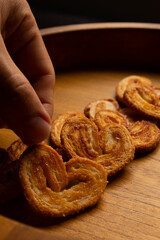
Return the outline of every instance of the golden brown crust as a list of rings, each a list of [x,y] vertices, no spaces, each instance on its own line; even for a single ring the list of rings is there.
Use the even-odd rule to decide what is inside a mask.
[[[68,119],[74,116],[80,116],[80,117],[84,116],[84,114],[79,112],[71,111],[70,112],[66,112],[62,114],[61,114],[54,120],[52,125],[50,138],[51,142],[54,147],[60,148],[62,147],[61,142],[61,136],[60,138],[62,128],[67,119]]]
[[[124,97],[124,93],[129,83],[130,84],[132,82],[139,82],[143,84],[143,85],[152,86],[152,84],[151,80],[142,76],[132,75],[127,77],[126,77],[121,80],[118,84],[116,88],[116,98],[121,102],[125,104],[125,102],[123,98]]]
[[[100,153],[101,155],[101,150],[99,146],[98,137],[98,129],[94,122],[91,120],[85,117],[76,117],[76,116],[67,120],[62,129],[61,134],[62,144],[65,149],[70,157],[74,157],[78,156],[87,158],[95,160]]]
[[[138,83],[132,83],[128,84],[127,88],[124,93],[124,100],[127,105],[132,109],[138,113],[145,118],[147,118],[151,120],[155,120],[159,122],[160,120],[160,111],[159,100],[158,96],[154,90],[155,89],[150,86],[146,86],[142,84]]]
[[[151,151],[156,148],[160,140],[160,131],[158,127],[155,124],[148,121],[144,121],[144,120],[142,121],[138,121],[131,125],[130,128],[130,133],[137,152],[146,152]]]
[[[27,148],[28,146],[24,144],[20,138],[18,139],[11,144],[7,149],[7,150],[9,156],[10,162],[12,162],[18,160],[22,154]]]
[[[117,111],[119,110],[119,106],[118,102],[114,99],[103,99],[95,101],[94,101],[88,104],[84,109],[84,113],[88,118],[93,119],[94,119],[97,112],[101,110],[110,110]]]
[[[95,116],[95,122],[99,129],[101,129],[107,125],[113,123],[115,123],[123,125],[127,128],[129,127],[129,122],[126,116],[117,111],[107,110],[102,110],[98,112],[97,112]]]
[[[23,154],[22,159],[22,163],[20,169],[20,179],[24,193],[29,203],[35,210],[43,215],[54,217],[60,217],[69,215],[77,213],[81,210],[89,206],[93,205],[100,199],[101,195],[104,191],[106,186],[106,174],[103,167],[99,164],[93,161],[86,159],[77,157],[64,164],[61,158],[55,150],[50,147],[46,145],[37,145],[30,148]]]
[[[99,134],[100,144],[103,154],[97,158],[97,162],[103,165],[106,171],[108,177],[112,176],[113,175],[120,170],[126,165],[132,161],[134,157],[135,149],[132,139],[129,132],[123,125],[115,124],[111,124],[106,126],[101,130]]]

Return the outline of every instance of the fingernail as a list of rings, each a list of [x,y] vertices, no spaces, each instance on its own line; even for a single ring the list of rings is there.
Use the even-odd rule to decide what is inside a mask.
[[[30,145],[35,144],[44,140],[49,136],[51,129],[51,125],[42,118],[40,117],[34,117],[27,121],[27,122],[23,131],[23,139],[22,139],[25,144]]]

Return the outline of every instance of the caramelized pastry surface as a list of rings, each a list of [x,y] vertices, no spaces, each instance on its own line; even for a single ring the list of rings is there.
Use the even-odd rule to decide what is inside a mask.
[[[117,124],[111,124],[106,126],[99,132],[100,145],[103,154],[101,155],[97,158],[97,162],[103,165],[107,173],[107,176],[111,176],[115,174],[116,172],[120,170],[126,165],[132,161],[134,157],[135,149],[132,139],[129,132],[123,125]]]
[[[60,217],[69,215],[77,213],[81,210],[89,206],[93,205],[100,199],[101,195],[104,191],[106,186],[106,174],[104,168],[99,164],[93,161],[83,158],[75,157],[65,164],[63,163],[62,159],[56,151],[50,147],[46,145],[37,145],[30,148],[24,153],[22,157],[22,161],[20,169],[20,179],[24,193],[27,199],[31,206],[37,211],[44,215],[52,217]]]
[[[67,120],[68,119],[74,116],[80,117],[84,117],[84,114],[83,114],[79,112],[69,111],[71,112],[66,112],[62,114],[59,115],[54,121],[52,125],[51,134],[50,136],[52,144],[53,144],[53,146],[61,148],[62,144],[61,146],[61,136],[60,138],[62,128],[65,123]]]
[[[28,146],[23,143],[20,138],[19,138],[10,145],[7,150],[9,156],[10,162],[12,162],[18,160],[22,154],[27,148]]]
[[[89,103],[84,109],[84,114],[91,119],[94,119],[97,112],[101,110],[112,110],[114,111],[119,110],[119,106],[118,102],[114,99],[101,99],[103,100],[99,100]]]
[[[129,127],[129,122],[126,116],[117,111],[107,110],[104,110],[97,112],[95,116],[95,122],[99,129],[101,129],[107,125],[113,123],[115,123],[123,125],[127,128]]]
[[[142,120],[144,121],[138,121],[134,123],[130,126],[130,131],[132,139],[136,149],[136,152],[147,152],[153,150],[158,144],[160,140],[160,131],[158,127],[155,124],[148,121]]]
[[[61,136],[62,142],[65,149],[70,157],[74,157],[78,156],[87,158],[92,159],[96,159],[99,154],[101,154],[101,150],[99,146],[98,135],[98,129],[94,122],[91,120],[85,117],[81,117],[81,118],[75,116],[67,120],[62,129]]]
[[[116,90],[116,96],[119,101],[123,103],[125,103],[124,98],[123,100],[124,94],[124,93],[129,83],[130,84],[132,82],[139,82],[143,84],[148,86],[152,86],[152,83],[150,79],[140,76],[135,75],[131,75],[131,76],[126,77],[121,80],[118,84]]]
[[[157,120],[159,123],[160,119],[160,111],[159,98],[155,91],[153,87],[144,85],[139,83],[132,83],[128,84],[127,88],[124,93],[124,100],[127,105],[132,109],[137,112],[146,119],[146,117],[152,120]]]

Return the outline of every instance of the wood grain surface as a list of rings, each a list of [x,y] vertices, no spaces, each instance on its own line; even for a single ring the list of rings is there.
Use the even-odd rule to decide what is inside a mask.
[[[60,239],[91,240],[99,240],[103,239],[110,240],[132,239],[137,240],[156,240],[160,239],[160,145],[152,152],[145,155],[137,156],[127,167],[117,174],[114,178],[110,179],[102,198],[96,206],[87,209],[74,216],[56,219],[50,219],[37,216],[29,207],[23,196],[20,196],[1,205],[0,206],[0,240],[25,239],[43,239],[48,240],[53,239],[62,240]],[[68,60],[66,54],[57,60],[52,58],[55,63],[56,75],[55,98],[55,109],[53,118],[55,118],[61,113],[72,110],[81,111],[82,113],[86,104],[93,100],[115,97],[115,88],[118,82],[123,78],[129,75],[141,75],[150,78],[153,82],[155,86],[160,87],[160,72],[153,68],[155,62],[160,65],[155,56],[160,50],[160,46],[157,46],[157,53],[151,52],[155,48],[154,41],[150,42],[154,48],[150,49],[148,57],[153,59],[148,61],[143,57],[147,64],[145,70],[142,59],[142,55],[137,67],[135,59],[131,61],[131,69],[129,65],[131,55],[127,52],[128,62],[126,68],[124,63],[118,67],[115,59],[116,64],[108,67],[99,68],[86,68],[86,59],[83,63],[81,59],[77,60],[81,63],[82,70],[75,64],[72,70],[67,62],[68,68],[65,67],[63,62],[72,61],[73,53]],[[63,42],[63,37],[68,32],[65,27],[60,30],[51,29],[49,33],[44,32],[44,37],[48,50],[55,45],[51,44],[51,38],[59,50],[60,46],[64,49],[69,46],[68,52],[73,50],[70,44]],[[146,38],[148,28],[148,36],[151,36],[151,31],[154,36],[152,40],[160,38],[159,26],[154,27],[150,25],[139,27],[146,30],[145,37]],[[118,26],[117,38],[122,34]],[[57,38],[61,38],[61,42],[57,45]],[[85,52],[83,52],[83,57],[89,59]],[[107,32],[107,24],[102,31]],[[125,29],[131,34],[129,26]],[[113,54],[116,59],[116,53],[114,50]],[[131,39],[137,37],[133,34]],[[146,49],[144,43],[143,53]],[[88,37],[89,35],[88,30],[86,30]],[[78,29],[84,29],[82,26]],[[134,30],[137,31],[137,25]],[[77,52],[80,53],[80,48]],[[52,53],[49,51],[52,57]]]

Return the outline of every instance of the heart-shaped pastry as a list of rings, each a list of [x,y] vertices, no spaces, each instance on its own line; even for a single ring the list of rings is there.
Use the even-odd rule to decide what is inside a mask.
[[[122,125],[114,123],[106,124],[99,133],[96,126],[92,120],[85,118],[81,118],[73,117],[66,122],[63,127],[61,135],[62,139],[62,143],[63,143],[66,150],[70,155],[72,157],[83,157],[91,159],[103,165],[105,169],[108,176],[114,175],[118,171],[120,170],[126,165],[134,158],[135,148],[130,134],[128,130]]]
[[[88,159],[82,158],[77,157],[70,160],[65,164],[59,154],[52,148],[44,144],[40,144],[28,148],[22,156],[20,170],[19,174],[22,187],[24,194],[30,205],[38,212],[44,215],[52,217],[60,217],[69,215],[77,213],[81,210],[87,207],[95,204],[100,199],[101,195],[104,191],[106,186],[106,173],[103,167],[99,164],[95,162]]]
[[[154,120],[160,121],[160,111],[159,98],[155,91],[153,87],[144,85],[141,83],[137,82],[133,82],[129,84],[128,84],[126,89],[124,93],[124,100],[127,106],[128,106],[132,109],[138,113],[142,116],[149,119]]]
[[[126,165],[132,161],[134,157],[135,149],[131,136],[129,132],[123,125],[117,124],[109,124],[111,125],[107,125],[100,131],[99,136],[100,145],[103,154],[98,157],[96,161],[104,166],[105,169],[108,177],[113,175],[120,170]]]
[[[119,110],[119,106],[118,102],[114,99],[104,99],[100,100],[94,101],[88,104],[84,109],[84,114],[89,118],[93,120],[94,119],[97,112],[101,110],[111,110],[116,111],[116,110],[118,111]]]
[[[116,96],[119,101],[125,104],[125,102],[123,98],[124,97],[124,93],[128,85],[133,82],[138,82],[144,84],[142,85],[152,86],[152,84],[151,80],[147,78],[142,76],[132,75],[124,78],[120,81],[119,82],[116,89]]]
[[[130,133],[134,143],[136,152],[145,152],[152,151],[158,144],[160,140],[160,131],[158,127],[155,124],[148,121],[142,120],[144,121],[138,121],[130,125]]]

